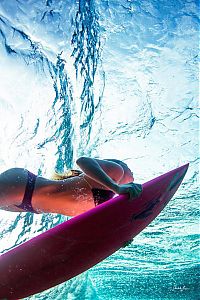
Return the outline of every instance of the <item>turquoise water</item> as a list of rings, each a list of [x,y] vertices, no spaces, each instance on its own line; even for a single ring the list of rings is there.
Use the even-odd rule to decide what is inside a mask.
[[[72,167],[77,157],[84,154],[93,157],[122,159],[129,164],[134,173],[136,182],[142,183],[189,161],[190,167],[181,187],[164,211],[141,234],[136,237],[131,245],[119,251],[87,272],[69,281],[43,293],[30,297],[29,299],[89,299],[117,300],[198,299],[199,291],[199,190],[198,165],[199,161],[198,142],[198,25],[198,2],[193,0],[151,0],[147,1],[129,0],[82,0],[77,1],[1,0],[0,5],[0,164],[0,172],[12,167],[24,167],[35,173],[49,177],[54,169],[62,171],[67,167]],[[19,214],[0,211],[0,249],[2,253],[52,227],[64,221],[68,217],[52,214],[40,216],[23,213]]]

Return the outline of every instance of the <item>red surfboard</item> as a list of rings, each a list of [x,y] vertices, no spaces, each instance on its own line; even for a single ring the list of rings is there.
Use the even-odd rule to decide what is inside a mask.
[[[0,299],[14,299],[23,298],[43,291],[49,288],[57,285],[87,270],[119,249],[124,246],[148,225],[163,209],[175,193],[182,181],[188,168],[188,164],[169,172],[143,184],[143,192],[139,197],[129,201],[128,195],[120,195],[88,211],[65,222],[16,247],[4,254],[0,255]]]

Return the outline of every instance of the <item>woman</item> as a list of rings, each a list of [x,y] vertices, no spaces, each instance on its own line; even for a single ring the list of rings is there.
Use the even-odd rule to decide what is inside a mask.
[[[142,190],[141,185],[132,183],[134,179],[132,173],[126,164],[119,160],[109,159],[102,160],[85,157],[81,157],[76,162],[82,171],[76,170],[72,170],[70,175],[58,175],[58,180],[50,180],[33,174],[27,170],[22,168],[13,168],[6,171],[0,175],[0,209],[17,212],[50,213],[56,213],[70,216],[74,216],[86,211],[111,198],[116,194],[120,194],[129,193],[131,198],[139,195]]]

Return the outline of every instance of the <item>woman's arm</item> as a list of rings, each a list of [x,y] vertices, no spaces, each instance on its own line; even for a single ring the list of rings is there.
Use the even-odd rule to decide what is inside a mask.
[[[106,161],[109,161],[117,163],[119,165],[123,168],[124,174],[123,176],[118,183],[119,184],[126,184],[134,181],[133,173],[132,172],[128,166],[127,164],[120,160],[112,159],[106,159]]]
[[[109,160],[105,160],[95,159],[87,157],[80,157],[76,162],[77,164],[83,171],[87,176],[99,183],[103,185],[112,191],[117,194],[124,194],[128,193],[131,199],[132,198],[137,197],[142,191],[142,185],[131,182],[124,184],[117,184],[120,182],[124,175],[124,170],[121,165],[118,164],[113,161]]]
[[[121,177],[123,177],[123,168],[119,165],[113,162],[106,161],[97,159],[93,159],[88,157],[80,157],[76,162],[77,164],[87,176],[99,183],[103,185],[114,192],[117,193],[118,189],[118,185],[117,182],[120,181]]]

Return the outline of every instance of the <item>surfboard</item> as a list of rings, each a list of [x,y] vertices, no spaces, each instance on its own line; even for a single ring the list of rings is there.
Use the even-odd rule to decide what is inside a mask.
[[[188,163],[143,184],[143,190],[141,195],[134,199],[130,200],[127,194],[118,196],[104,203],[45,232],[14,248],[0,256],[0,299],[15,299],[27,297],[45,290],[66,281],[87,270],[126,245],[150,223],[151,223],[167,204],[179,187],[188,169]]]

